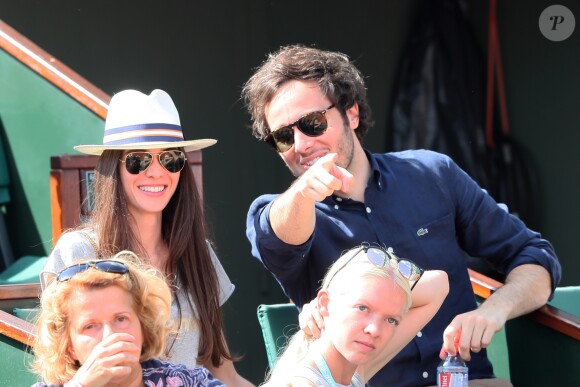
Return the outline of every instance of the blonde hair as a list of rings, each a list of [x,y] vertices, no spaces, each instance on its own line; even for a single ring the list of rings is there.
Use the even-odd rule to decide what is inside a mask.
[[[351,278],[358,278],[371,277],[388,279],[392,279],[398,287],[402,289],[406,295],[407,301],[405,311],[406,313],[410,307],[412,301],[410,283],[396,268],[397,261],[392,259],[384,266],[377,266],[368,259],[364,250],[367,246],[361,245],[347,251],[329,268],[322,281],[321,289],[325,290],[332,290],[342,292],[348,290],[343,287],[339,288],[335,285],[343,283]],[[392,254],[397,260],[397,257]]]
[[[323,278],[321,289],[331,292],[345,292],[349,290],[339,286],[347,280],[351,281],[355,278],[365,278],[369,277],[382,278],[386,280],[392,279],[396,285],[403,290],[406,296],[405,314],[410,307],[412,302],[410,284],[395,267],[393,259],[386,266],[378,266],[372,263],[367,257],[363,246],[358,246],[343,253],[340,258],[331,265]],[[299,330],[291,337],[282,354],[278,359],[275,366],[267,375],[266,380],[262,386],[267,387],[290,386],[289,380],[292,378],[295,367],[307,357],[311,344],[316,341],[312,336],[306,335],[303,330]]]
[[[41,376],[42,380],[47,383],[62,384],[72,379],[80,366],[79,362],[73,359],[69,351],[71,344],[69,330],[71,312],[68,300],[79,290],[105,288],[111,286],[116,286],[128,292],[132,297],[133,307],[140,321],[143,338],[142,352],[140,358],[141,362],[158,357],[164,350],[167,336],[173,332],[170,323],[171,291],[160,272],[151,266],[143,264],[133,252],[123,250],[110,259],[125,264],[129,270],[126,274],[109,273],[91,267],[85,271],[79,273],[63,283],[55,280],[43,291],[40,301],[41,309],[36,323],[37,333],[33,346],[35,357],[32,367],[33,371]]]

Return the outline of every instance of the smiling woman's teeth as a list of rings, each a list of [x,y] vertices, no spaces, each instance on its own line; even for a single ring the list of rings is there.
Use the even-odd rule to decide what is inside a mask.
[[[160,192],[164,190],[166,188],[163,186],[139,186],[139,189],[146,192]]]

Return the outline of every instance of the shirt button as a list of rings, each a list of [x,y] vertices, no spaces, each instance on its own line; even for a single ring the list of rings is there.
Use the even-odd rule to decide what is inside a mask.
[[[336,197],[336,201],[341,202],[342,200],[342,198],[340,197]]]
[[[426,378],[424,379],[428,378],[428,371],[427,373],[426,371],[422,373],[423,378]]]
[[[334,208],[337,210],[339,209],[339,206],[335,204]]]
[[[417,337],[421,338],[422,337],[422,333],[420,330],[417,334]]]
[[[370,207],[366,207],[366,211],[367,213],[371,213],[371,208]]]

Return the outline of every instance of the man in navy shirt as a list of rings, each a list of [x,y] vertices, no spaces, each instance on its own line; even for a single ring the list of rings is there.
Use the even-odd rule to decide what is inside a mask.
[[[455,352],[453,344],[458,337],[461,357],[468,361],[470,385],[478,378],[486,385],[504,385],[508,382],[495,379],[485,349],[496,332],[502,328],[507,320],[529,312],[545,304],[560,280],[561,268],[551,244],[503,209],[446,155],[423,150],[381,154],[372,154],[361,145],[372,122],[362,75],[345,55],[297,45],[282,48],[268,57],[244,86],[243,95],[253,122],[253,134],[273,147],[297,179],[282,195],[262,195],[251,204],[247,219],[247,234],[253,253],[275,277],[289,297],[301,308],[314,298],[327,268],[344,251],[362,242],[379,243],[399,256],[409,258],[425,269],[438,269],[447,271],[450,284],[449,295],[437,314],[412,342],[369,381],[368,386],[411,386],[434,385],[439,357],[444,351]],[[466,260],[468,256],[484,258],[506,275],[505,284],[478,308],[470,283]],[[306,307],[301,314],[301,327],[317,336],[317,311]]]

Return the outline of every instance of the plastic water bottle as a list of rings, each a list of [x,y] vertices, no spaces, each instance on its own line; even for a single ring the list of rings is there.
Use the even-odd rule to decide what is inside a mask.
[[[448,355],[440,364],[437,369],[437,387],[468,387],[468,368],[458,352],[457,355],[453,356]]]

